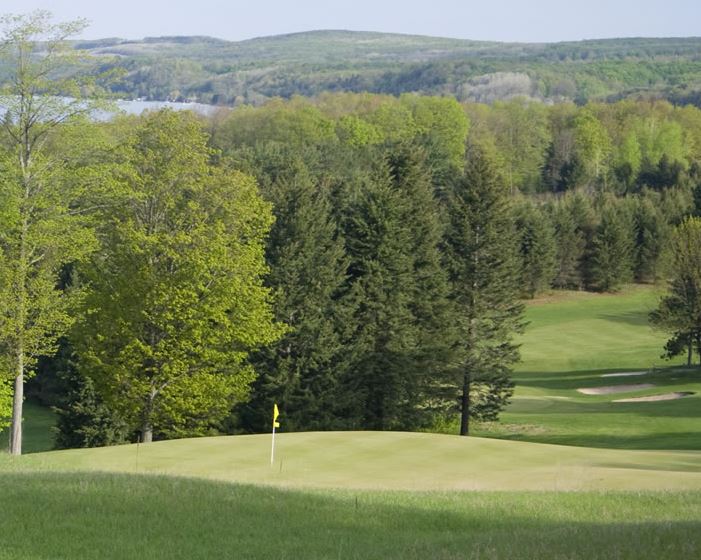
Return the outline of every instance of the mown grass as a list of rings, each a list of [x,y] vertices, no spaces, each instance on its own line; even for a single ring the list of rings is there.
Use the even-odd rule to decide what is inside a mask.
[[[592,447],[640,449],[701,449],[701,368],[682,368],[683,357],[667,363],[660,358],[667,335],[650,327],[647,321],[648,312],[656,306],[661,291],[651,286],[631,286],[619,294],[595,294],[580,292],[557,293],[529,304],[526,314],[529,326],[520,340],[522,359],[515,374],[516,390],[514,398],[498,424],[480,426],[475,430],[477,434],[510,439]],[[580,388],[652,382],[655,388],[627,393],[592,396],[576,392]],[[680,400],[636,403],[614,403],[616,399],[665,393],[673,391],[688,391],[696,394]],[[612,378],[601,375],[616,372],[649,371],[655,372],[642,377]]]
[[[103,471],[191,476],[237,482],[291,487],[342,488],[424,491],[431,490],[499,490],[506,491],[541,490],[701,490],[701,451],[637,451],[610,449],[577,448],[492,439],[420,433],[383,432],[308,432],[277,435],[275,466],[270,465],[270,435],[235,436],[164,441],[145,445],[129,445],[95,449],[82,449],[36,454],[10,461],[9,466],[42,471]]]
[[[701,557],[701,476],[700,407],[701,379],[698,369],[659,369],[664,334],[651,331],[643,319],[657,297],[651,288],[633,288],[615,296],[569,293],[528,306],[530,325],[522,340],[524,360],[516,375],[517,392],[500,425],[480,428],[502,438],[587,445],[598,449],[439,435],[365,432],[279,434],[275,466],[269,466],[269,436],[242,436],[161,442],[145,445],[31,454],[20,458],[0,457],[0,560],[153,558],[350,559],[672,559]],[[634,394],[693,389],[698,395],[677,401],[650,403],[612,403],[623,395],[588,396],[576,392],[576,388],[641,382],[641,378],[601,378],[602,373],[648,369],[654,363],[657,370],[650,378],[658,387]],[[28,405],[25,450],[37,451],[49,447],[51,416]],[[645,451],[602,447],[653,449]]]
[[[103,559],[143,558],[148,559],[272,558],[277,559],[566,559],[624,559],[697,558],[701,553],[701,493],[437,493],[291,491],[176,478],[127,475],[9,473],[0,478],[0,558]]]

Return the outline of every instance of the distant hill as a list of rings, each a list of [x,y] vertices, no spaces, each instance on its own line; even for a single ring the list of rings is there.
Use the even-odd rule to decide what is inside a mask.
[[[274,96],[315,95],[325,91],[363,91],[392,94],[411,92],[454,96],[459,99],[488,102],[520,95],[555,101],[571,99],[580,102],[629,96],[655,96],[682,102],[699,102],[701,98],[701,38],[634,38],[555,43],[502,43],[371,32],[339,31],[313,31],[231,42],[208,37],[151,37],[136,41],[115,38],[76,42],[75,47],[98,57],[101,68],[120,67],[125,71],[125,78],[114,90],[126,97],[160,100],[190,100],[218,104],[260,103]]]

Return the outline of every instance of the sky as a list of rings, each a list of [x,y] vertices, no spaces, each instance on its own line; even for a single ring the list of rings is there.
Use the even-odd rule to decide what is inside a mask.
[[[234,41],[255,37],[321,29],[339,29],[404,33],[482,40],[541,42],[621,37],[644,37],[701,36],[701,0],[384,0],[245,0],[0,0],[0,14],[28,12],[37,9],[50,10],[59,22],[81,17],[89,19],[90,25],[81,38],[121,37],[131,39],[163,35],[206,35]]]

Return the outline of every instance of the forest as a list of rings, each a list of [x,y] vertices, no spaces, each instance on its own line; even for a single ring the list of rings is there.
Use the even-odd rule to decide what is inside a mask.
[[[120,80],[110,82],[109,90],[119,97],[133,99],[192,101],[224,106],[259,105],[275,97],[315,96],[325,92],[367,92],[396,95],[412,93],[455,97],[459,101],[493,102],[521,96],[548,102],[574,101],[581,105],[589,101],[612,101],[625,98],[666,99],[678,104],[701,103],[701,40],[697,38],[629,38],[556,43],[498,43],[395,34],[343,31],[315,31],[232,42],[206,37],[151,37],[140,40],[106,39],[73,42],[75,50],[92,58],[89,73],[119,74]],[[0,81],[6,80],[11,70],[0,65]]]
[[[660,100],[547,104],[521,97],[488,105],[439,96],[330,93],[222,110],[209,117],[165,110],[101,122],[90,119],[93,106],[80,98],[48,97],[46,91],[91,91],[99,80],[77,84],[74,75],[59,79],[45,71],[46,58],[40,58],[24,89],[3,91],[7,112],[0,141],[0,341],[4,381],[0,385],[0,417],[9,417],[13,398],[30,397],[58,411],[57,447],[82,447],[200,435],[267,431],[273,404],[279,402],[287,430],[432,430],[458,420],[460,434],[468,435],[472,421],[495,420],[513,393],[511,370],[520,357],[515,337],[524,330],[523,301],[552,289],[615,291],[627,283],[666,281],[679,258],[670,249],[701,213],[701,109]],[[666,353],[700,352],[701,339],[691,327],[674,327],[674,301],[656,319],[676,333]],[[58,28],[59,37],[75,29]]]

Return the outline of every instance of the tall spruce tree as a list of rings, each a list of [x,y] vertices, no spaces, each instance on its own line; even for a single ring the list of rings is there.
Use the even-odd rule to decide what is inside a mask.
[[[555,232],[549,216],[537,206],[527,201],[523,201],[516,210],[516,225],[521,263],[521,296],[531,298],[550,287],[556,274],[556,249]]]
[[[659,207],[650,197],[641,196],[635,199],[634,216],[633,214],[635,241],[634,257],[635,280],[639,282],[655,282],[663,275],[667,253],[666,248],[669,238],[669,232],[670,228]]]
[[[410,244],[409,249],[413,259],[414,290],[410,306],[417,331],[417,346],[413,359],[418,372],[413,389],[412,407],[405,410],[404,427],[413,427],[429,421],[447,380],[447,376],[454,358],[454,350],[458,335],[455,325],[455,314],[450,298],[450,285],[447,271],[443,265],[441,249],[445,228],[431,178],[431,163],[424,149],[410,144],[403,144],[389,148],[387,158],[392,183],[406,201],[404,221],[409,225]]]
[[[583,232],[577,227],[577,223],[569,208],[563,204],[559,203],[551,206],[550,210],[555,230],[556,248],[556,270],[553,285],[558,288],[578,288],[582,286],[581,263],[584,259],[586,242]]]
[[[353,313],[345,335],[350,364],[344,380],[344,404],[350,427],[360,427],[374,429],[389,429],[402,427],[402,413],[412,406],[412,392],[418,372],[414,359],[419,337],[412,310],[416,286],[413,272],[414,258],[411,252],[412,232],[406,220],[408,206],[405,198],[393,184],[386,168],[354,186],[355,192],[350,194],[348,206],[344,210],[344,232],[350,264],[349,269],[349,300]]]
[[[633,233],[631,218],[626,209],[607,204],[601,209],[601,220],[594,235],[593,239],[589,270],[589,285],[599,291],[614,291],[632,279],[632,272],[634,252]]]
[[[460,413],[460,435],[469,435],[470,419],[495,419],[506,404],[513,391],[510,369],[519,358],[518,346],[513,342],[513,336],[523,330],[523,305],[518,298],[519,263],[512,214],[506,190],[492,162],[480,151],[474,150],[469,155],[464,174],[455,182],[447,200],[448,227],[445,248],[452,288],[451,297],[458,315],[457,324],[459,331],[459,366],[455,380]]]
[[[340,378],[344,362],[339,323],[342,319],[342,291],[345,283],[347,263],[343,243],[332,215],[329,193],[308,174],[302,163],[290,164],[287,175],[276,175],[263,193],[272,204],[276,220],[268,240],[266,256],[271,272],[266,282],[275,294],[274,308],[276,319],[287,324],[291,329],[282,339],[258,354],[255,360],[259,376],[253,386],[253,399],[241,407],[242,428],[252,431],[268,430],[270,422],[270,413],[274,403],[279,403],[285,417],[285,427],[290,430],[331,429],[342,426],[336,414]]]

